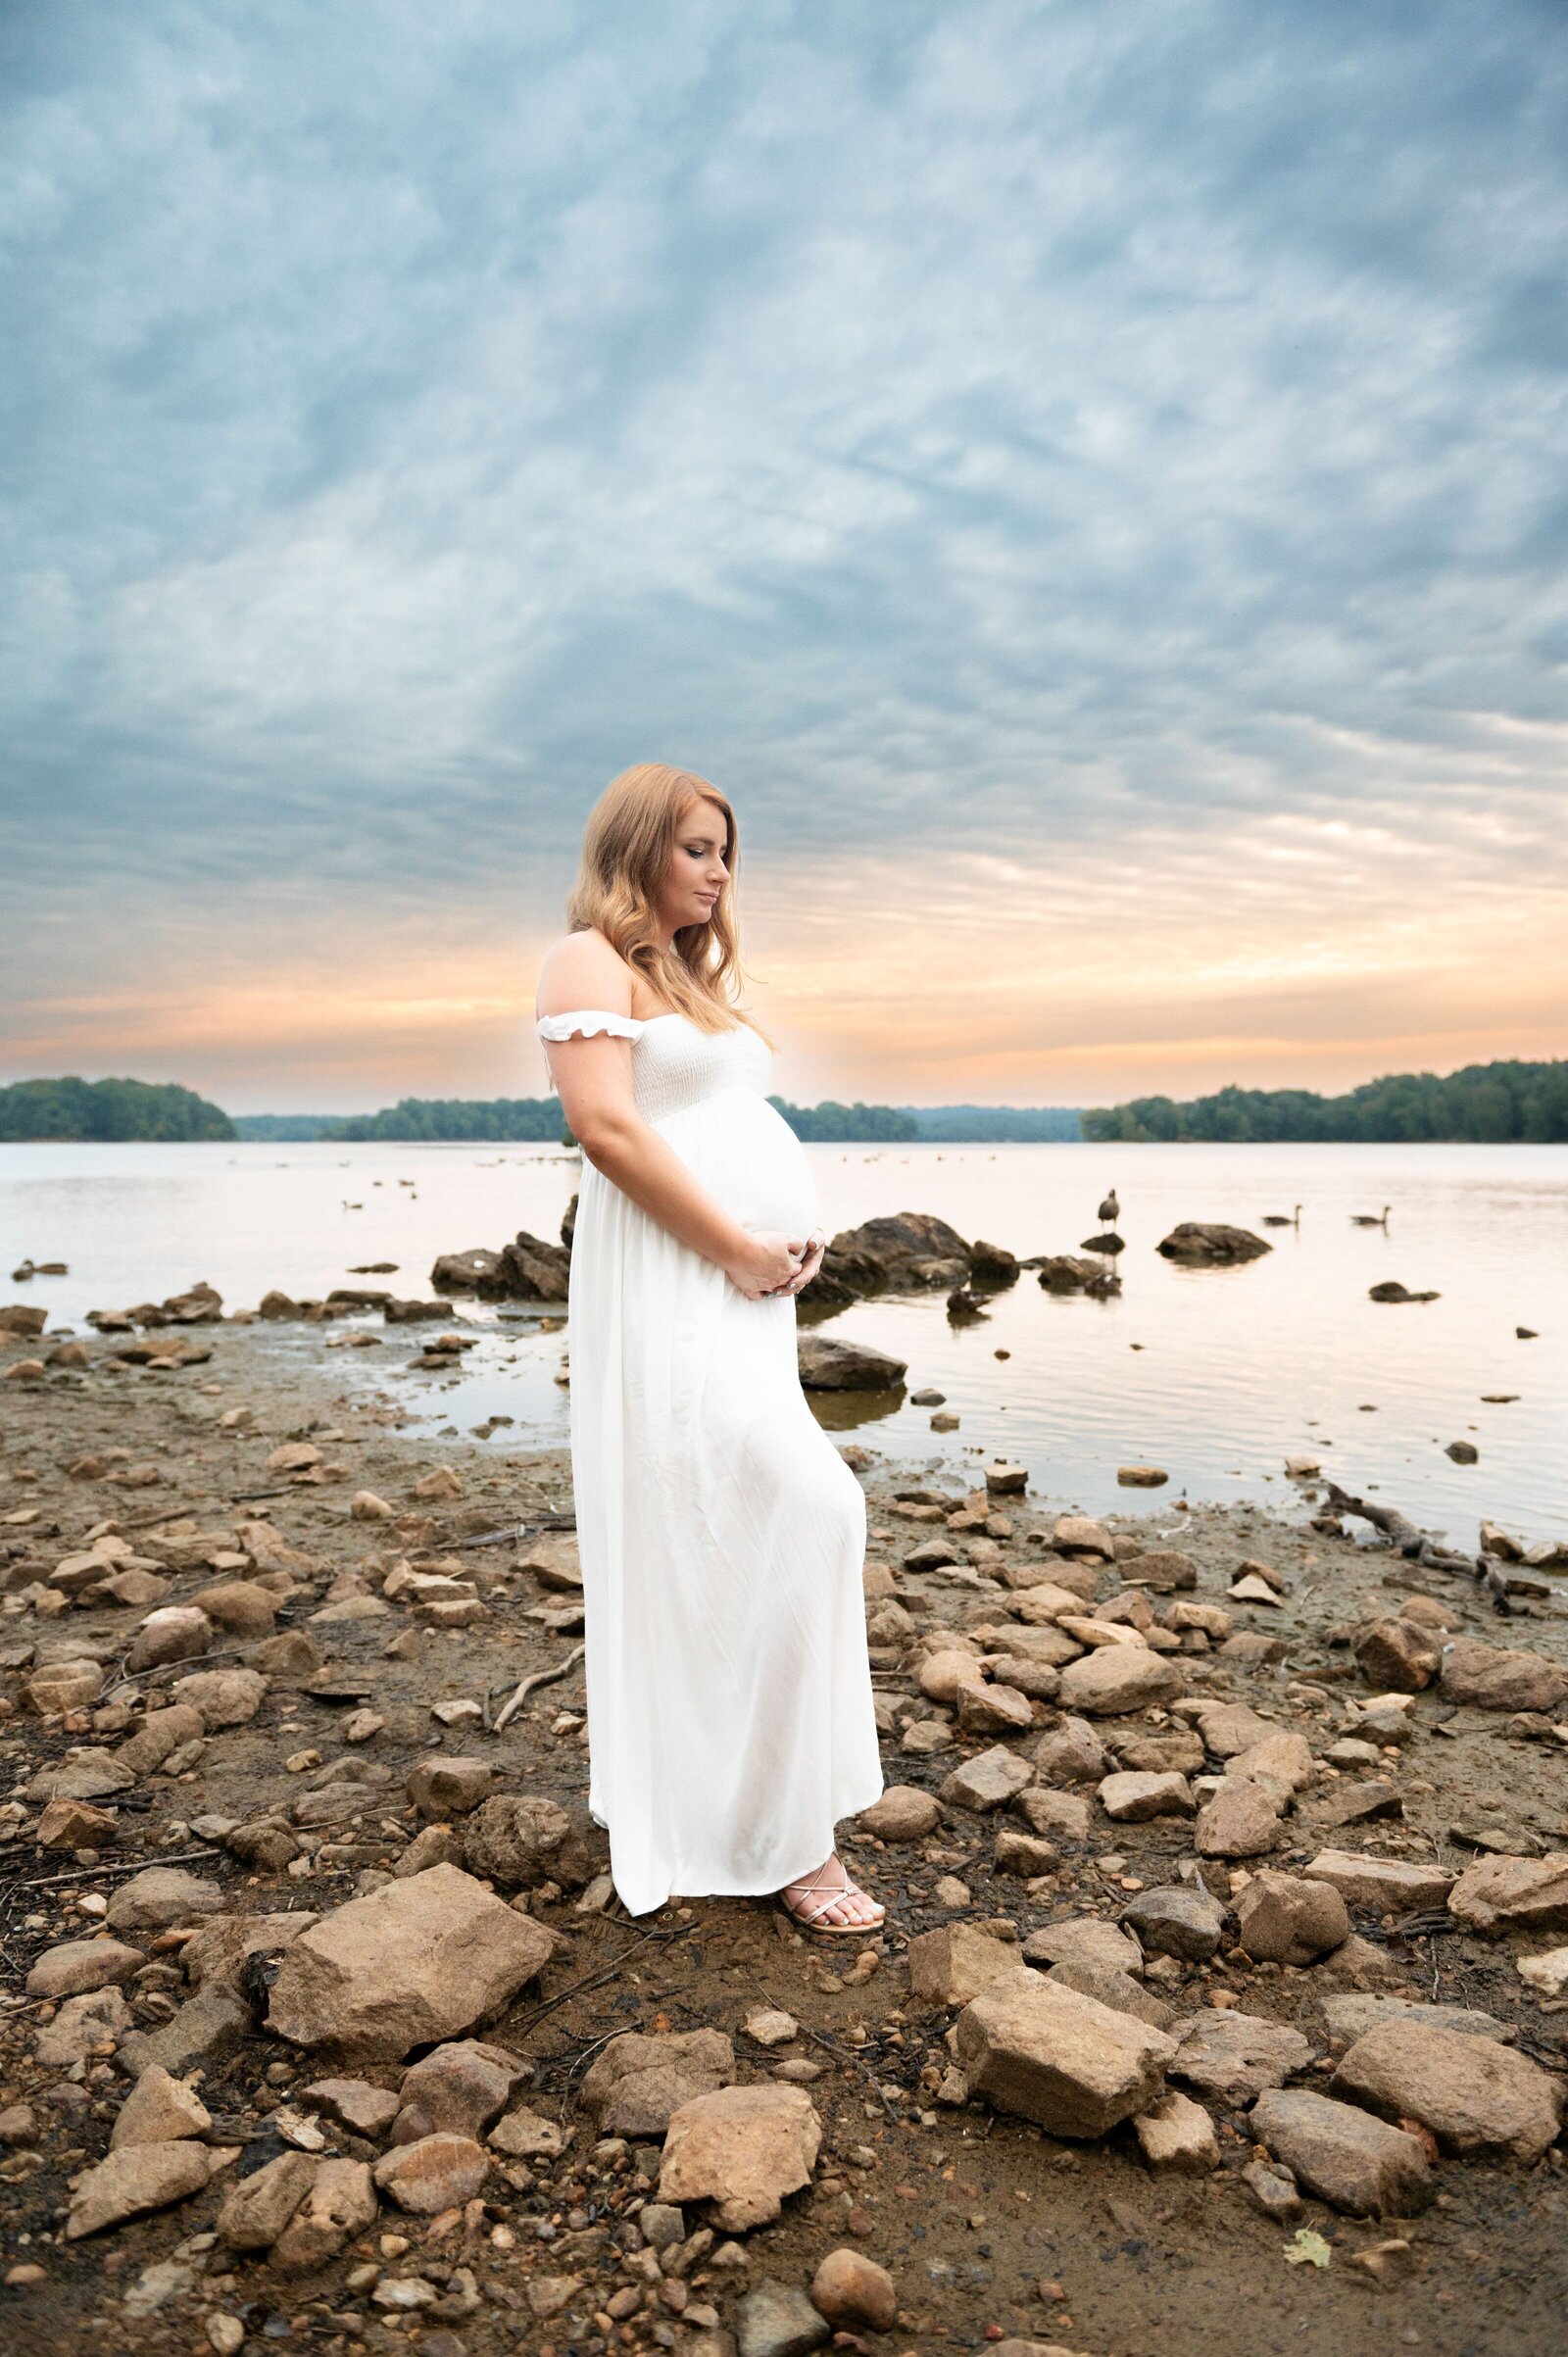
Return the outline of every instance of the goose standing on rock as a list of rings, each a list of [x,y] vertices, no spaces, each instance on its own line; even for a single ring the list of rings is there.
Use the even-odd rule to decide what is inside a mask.
[[[1381,1228],[1387,1231],[1391,1205],[1385,1204],[1380,1215],[1350,1214],[1352,1224],[1369,1228]]]
[[[1098,1216],[1103,1227],[1113,1227],[1120,1214],[1120,1206],[1114,1188],[1102,1201],[1099,1207]]]

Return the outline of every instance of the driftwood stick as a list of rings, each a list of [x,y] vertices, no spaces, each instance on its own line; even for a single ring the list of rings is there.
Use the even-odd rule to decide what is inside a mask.
[[[1427,1569],[1473,1580],[1491,1593],[1495,1609],[1504,1616],[1512,1613],[1505,1568],[1489,1556],[1469,1556],[1442,1547],[1396,1509],[1351,1497],[1330,1479],[1325,1485],[1329,1504],[1334,1512],[1364,1520],[1383,1533],[1401,1555]]]
[[[537,1689],[564,1678],[585,1654],[585,1645],[579,1645],[557,1666],[530,1674],[522,1679],[497,1716],[492,1732],[499,1735],[527,1696]]]

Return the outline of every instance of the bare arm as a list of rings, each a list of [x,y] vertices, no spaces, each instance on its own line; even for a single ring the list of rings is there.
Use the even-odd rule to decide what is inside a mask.
[[[801,1270],[808,1240],[747,1229],[732,1217],[701,1184],[686,1163],[636,1110],[632,1081],[632,1042],[604,1032],[547,1044],[547,1061],[567,1121],[585,1155],[607,1178],[678,1240],[723,1268],[739,1289],[753,1298],[788,1286]],[[630,1015],[631,987],[625,968],[608,945],[591,937],[572,936],[550,954],[539,987],[540,1014],[591,1007]]]

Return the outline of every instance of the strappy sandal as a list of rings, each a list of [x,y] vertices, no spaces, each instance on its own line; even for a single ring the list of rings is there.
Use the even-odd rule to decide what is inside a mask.
[[[860,1888],[849,1874],[846,1866],[844,1883],[832,1887],[819,1878],[808,1881],[801,1880],[785,1886],[777,1894],[777,1904],[787,1919],[799,1928],[824,1935],[846,1935],[864,1936],[880,1932],[885,1922],[885,1908]],[[827,1923],[819,1920],[830,1908],[851,1896],[864,1898],[879,1910],[873,1921],[861,1923]],[[787,1894],[790,1891],[828,1892],[817,1905],[804,1911],[793,1904]]]

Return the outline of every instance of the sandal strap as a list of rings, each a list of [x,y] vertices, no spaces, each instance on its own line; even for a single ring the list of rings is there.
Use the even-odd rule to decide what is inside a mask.
[[[787,1885],[786,1891],[800,1891],[808,1894],[824,1890],[828,1894],[817,1906],[803,1911],[786,1895],[784,1902],[787,1911],[808,1925],[814,1922],[835,1904],[852,1896],[859,1897],[881,1910],[880,1903],[873,1900],[846,1874],[844,1885],[831,1885],[819,1879]]]

